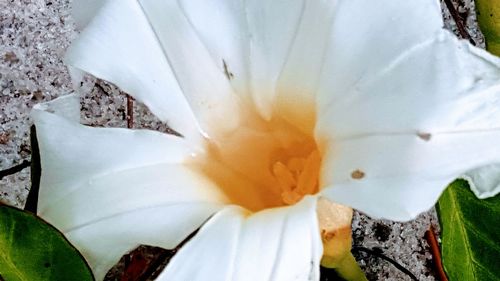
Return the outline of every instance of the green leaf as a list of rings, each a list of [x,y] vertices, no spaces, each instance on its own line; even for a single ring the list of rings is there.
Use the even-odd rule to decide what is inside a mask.
[[[11,207],[0,205],[0,280],[11,281],[67,280],[74,280],[83,281],[94,280],[91,271],[78,251],[65,239],[63,235],[52,226],[30,213],[19,210]]]
[[[443,265],[450,281],[459,281],[478,280],[482,281],[493,280],[500,280],[500,196],[482,200],[477,198],[470,189],[466,181],[457,180],[448,187],[442,195],[437,205],[438,214],[442,231],[442,257]]]
[[[481,30],[485,36],[487,48],[490,52],[500,57],[500,1],[496,0],[476,0],[476,8],[477,12],[478,20]]]

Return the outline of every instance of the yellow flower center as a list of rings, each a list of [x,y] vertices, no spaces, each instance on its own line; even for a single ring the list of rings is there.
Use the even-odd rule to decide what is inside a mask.
[[[243,124],[236,130],[214,140],[206,140],[206,154],[195,157],[193,164],[199,170],[219,186],[233,204],[239,205],[253,211],[294,204],[301,200],[305,195],[318,193],[319,187],[319,178],[321,163],[321,155],[313,135],[313,130],[315,123],[314,110],[305,110],[302,104],[299,112],[310,112],[306,118],[300,113],[293,119],[295,110],[275,110],[272,119],[268,121],[264,120],[253,110],[249,113],[242,114]]]

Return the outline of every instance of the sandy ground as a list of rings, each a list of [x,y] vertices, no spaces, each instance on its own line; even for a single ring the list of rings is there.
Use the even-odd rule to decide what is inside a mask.
[[[29,113],[33,105],[43,101],[47,101],[71,91],[70,79],[62,60],[65,50],[73,38],[77,36],[69,11],[70,1],[66,0],[43,1],[39,0],[0,0],[0,169],[5,169],[30,158],[29,133],[30,120]],[[354,245],[382,250],[385,255],[393,258],[411,271],[421,280],[435,280],[432,270],[432,258],[428,250],[428,246],[423,237],[430,224],[437,225],[436,213],[432,210],[407,223],[396,223],[379,220],[373,220],[356,212],[353,224]],[[125,113],[126,101],[125,95],[114,87],[89,77],[84,84],[89,93],[82,100],[82,119],[85,124],[99,126],[126,127]],[[23,207],[29,188],[29,168],[0,180],[0,201],[11,205]],[[360,253],[356,255],[370,280],[411,280],[403,274],[388,263]],[[150,114],[144,106],[135,104],[135,128],[150,128],[166,132],[167,127]],[[485,43],[476,27],[472,0],[459,1],[459,11],[466,20],[468,29],[474,40],[480,47]],[[446,21],[446,28],[456,32],[456,26],[450,18],[447,9],[443,9],[443,15]],[[119,273],[109,276],[109,280],[116,280]]]

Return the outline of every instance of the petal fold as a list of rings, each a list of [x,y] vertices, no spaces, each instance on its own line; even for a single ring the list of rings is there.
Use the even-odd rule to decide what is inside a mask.
[[[493,197],[500,193],[500,164],[496,163],[495,164],[485,165],[487,166],[477,168],[468,172],[460,177],[467,180],[469,184],[471,189],[478,198],[483,199]]]
[[[252,280],[305,280],[319,280],[319,264],[322,253],[322,246],[316,214],[316,198],[308,197],[295,206],[266,210],[251,215],[236,207],[229,207],[218,213],[203,226],[200,231],[171,261],[163,273],[159,276],[158,280],[205,280],[209,279],[233,281]]]

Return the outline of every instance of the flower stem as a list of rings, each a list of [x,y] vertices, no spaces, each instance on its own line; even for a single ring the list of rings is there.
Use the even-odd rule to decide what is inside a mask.
[[[335,270],[339,276],[348,281],[366,281],[368,280],[356,261],[353,255],[350,253],[343,259],[339,262],[335,264]],[[326,264],[324,259],[321,264],[326,267],[330,267]]]
[[[471,44],[475,46],[476,44],[474,40],[471,37],[467,30],[466,24],[464,22],[458,11],[451,0],[444,0],[444,2],[449,12],[455,22],[459,33],[461,38],[464,39],[468,40]]]

